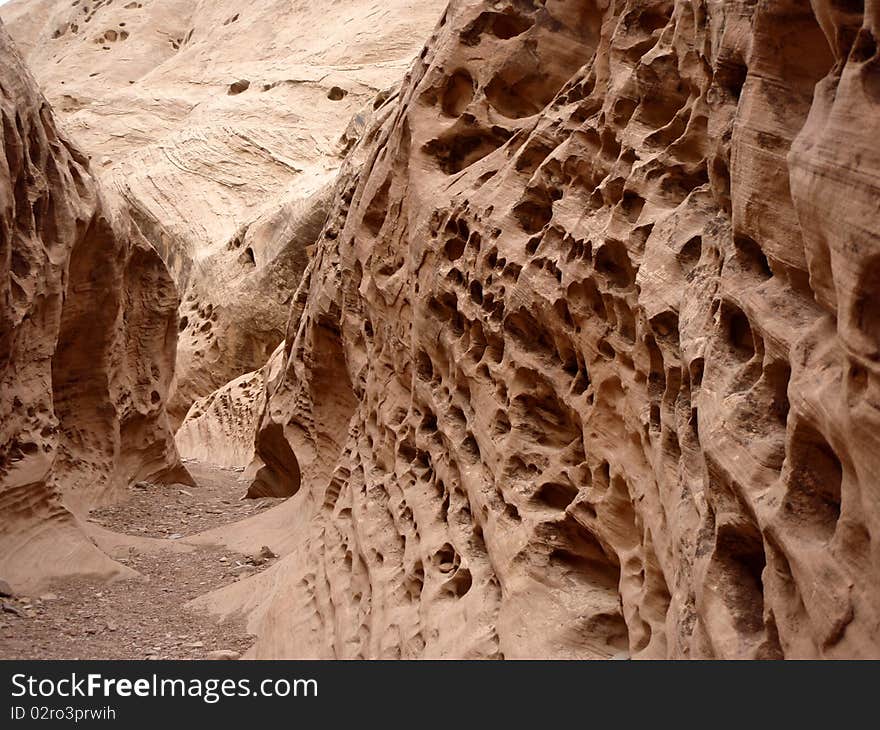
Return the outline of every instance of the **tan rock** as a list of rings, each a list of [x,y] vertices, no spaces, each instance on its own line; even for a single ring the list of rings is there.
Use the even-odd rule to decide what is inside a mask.
[[[2,360],[0,571],[13,584],[37,559],[20,546],[99,572],[115,569],[82,535],[56,495],[73,504],[111,497],[116,484],[149,477],[141,463],[174,467],[173,448],[161,421],[175,331],[182,330],[178,416],[195,400],[178,438],[198,458],[224,447],[239,465],[254,450],[249,495],[290,497],[279,507],[191,539],[253,556],[267,543],[282,557],[270,567],[193,602],[223,615],[249,614],[256,658],[880,658],[880,503],[880,313],[880,76],[877,5],[816,0],[453,1],[398,92],[376,95],[415,40],[406,35],[393,62],[384,41],[417,26],[420,11],[402,20],[401,3],[346,2],[320,35],[278,23],[280,4],[267,0],[237,12],[225,0],[204,6],[157,0],[140,17],[143,31],[191,26],[158,55],[152,38],[123,57],[118,4],[79,9],[39,0],[43,22],[23,18],[21,0],[6,8],[48,88],[63,99],[59,53],[84,72],[101,53],[101,83],[80,72],[67,101],[68,116],[131,211],[187,292],[180,322],[168,327],[171,282],[130,221],[112,219],[74,150],[61,141],[26,72],[0,35],[0,60],[12,59],[12,83],[2,89],[7,184],[0,166],[1,242],[12,241],[0,337]],[[92,281],[135,256],[153,279],[134,289],[115,273],[101,280],[112,301],[97,306]],[[103,31],[92,48],[69,36],[83,11]],[[295,19],[326,22],[326,8],[312,2]],[[318,227],[320,234],[295,294],[299,270]],[[85,320],[98,353],[82,347]],[[145,411],[146,380],[159,398]],[[31,148],[30,166],[41,174],[18,175]]]
[[[177,432],[175,440],[182,458],[194,459],[224,467],[246,466],[252,461],[254,454],[254,437],[258,420],[264,406],[264,392],[262,370],[242,375],[208,396],[195,402]]]
[[[455,0],[395,99],[365,133],[339,180],[329,219],[293,305],[281,380],[271,386],[257,441],[262,483],[288,484],[298,492],[276,512],[229,531],[229,543],[283,515],[291,527],[284,558],[270,569],[199,602],[220,612],[251,611],[257,657],[702,657],[735,658],[880,657],[877,475],[880,471],[880,216],[879,209],[880,77],[876,41],[880,18],[857,3],[743,2],[597,2],[495,3]]]
[[[153,0],[148,3],[129,3],[14,0],[0,10],[47,95],[109,186],[118,189],[143,233],[161,253],[183,295],[176,392],[168,409],[177,427],[193,403],[244,373],[259,369],[282,340],[291,297],[304,267],[306,247],[313,244],[325,218],[328,192],[347,144],[350,120],[398,82],[442,10],[435,3],[398,0],[291,3],[286,0],[192,2],[188,0]]]
[[[206,660],[223,661],[231,661],[238,660],[241,656],[239,652],[228,650],[217,650],[209,652],[206,656]]]
[[[177,294],[163,262],[129,219],[114,212],[92,178],[88,162],[57,127],[51,110],[0,24],[0,108],[3,154],[0,158],[0,376],[0,572],[17,590],[35,589],[50,577],[74,573],[131,574],[98,550],[84,534],[72,514],[115,498],[128,483],[145,477],[154,482],[189,481],[173,443],[164,407],[174,367]]]

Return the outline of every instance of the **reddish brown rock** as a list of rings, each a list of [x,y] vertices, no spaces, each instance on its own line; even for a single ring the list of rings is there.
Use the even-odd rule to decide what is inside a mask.
[[[388,102],[349,160],[327,225],[293,306],[283,377],[270,385],[258,445],[263,472],[297,493],[286,505],[289,555],[266,573],[207,600],[219,612],[247,608],[260,635],[257,656],[370,657],[697,657],[880,657],[880,491],[880,264],[878,192],[880,113],[877,9],[862,14],[860,3],[537,0],[526,2],[455,0],[410,73],[399,98]]]
[[[117,490],[134,480],[190,481],[179,461],[164,409],[175,358],[178,295],[161,259],[129,220],[114,213],[92,179],[87,161],[57,127],[53,113],[0,25],[0,108],[3,154],[0,158],[0,471],[0,574],[15,587],[32,588],[50,577],[72,573],[118,573],[124,570],[96,549],[79,529],[73,514],[113,499]]]

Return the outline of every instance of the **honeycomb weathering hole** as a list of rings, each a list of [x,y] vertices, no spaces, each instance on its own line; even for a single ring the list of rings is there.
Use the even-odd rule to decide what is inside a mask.
[[[735,305],[726,301],[721,308],[721,319],[725,343],[730,347],[740,361],[747,362],[755,356],[755,341],[750,322],[745,313]]]
[[[786,495],[783,504],[783,517],[797,529],[824,542],[833,537],[841,512],[843,469],[840,459],[821,434],[807,424],[798,424],[792,434],[789,456],[789,470]]]
[[[532,73],[513,80],[507,80],[503,74],[496,75],[485,87],[485,95],[491,105],[499,112],[508,118],[515,119],[532,116],[542,110],[554,97],[560,88],[542,74]]]
[[[239,80],[229,85],[227,93],[231,96],[240,94],[244,92],[249,89],[250,85],[250,80]]]
[[[500,127],[487,129],[465,127],[452,129],[425,144],[423,151],[436,160],[441,169],[448,174],[455,174],[469,167],[498,149],[510,138],[511,132]]]
[[[257,436],[259,452],[264,464],[257,472],[247,494],[250,498],[273,497],[286,497],[293,496],[299,490],[301,478],[299,463],[286,437],[282,424],[272,424],[259,430]]]
[[[449,116],[457,117],[465,111],[472,101],[474,94],[474,81],[470,74],[467,70],[461,69],[452,74],[446,81],[442,94],[442,111]]]
[[[514,12],[507,12],[503,13],[487,11],[482,13],[461,32],[462,42],[466,45],[475,45],[479,43],[482,35],[486,34],[502,40],[508,40],[523,34],[532,27],[533,21]]]

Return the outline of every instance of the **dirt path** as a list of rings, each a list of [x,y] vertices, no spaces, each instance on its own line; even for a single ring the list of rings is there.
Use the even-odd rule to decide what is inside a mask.
[[[240,520],[276,504],[279,500],[240,500],[245,488],[238,472],[194,463],[187,464],[199,487],[139,485],[130,488],[127,499],[111,507],[95,511],[90,521],[118,533],[161,540],[136,540],[120,560],[149,580],[121,581],[111,584],[83,579],[59,581],[39,596],[3,598],[0,607],[0,659],[206,659],[214,652],[244,653],[252,643],[240,619],[217,624],[209,617],[187,610],[184,605],[191,599],[269,567],[276,558],[268,551],[261,555],[245,556],[220,548],[185,545],[178,540],[205,530]]]

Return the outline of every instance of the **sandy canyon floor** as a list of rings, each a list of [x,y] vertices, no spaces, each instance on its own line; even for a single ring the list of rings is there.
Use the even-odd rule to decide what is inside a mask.
[[[244,555],[217,547],[189,545],[184,539],[204,530],[236,522],[268,508],[280,500],[240,500],[244,488],[239,471],[191,462],[186,464],[199,486],[193,487],[133,484],[126,499],[110,507],[94,511],[89,521],[100,542],[111,547],[114,556],[143,576],[143,580],[124,580],[109,584],[101,580],[73,579],[58,582],[36,596],[3,597],[0,615],[0,659],[233,659],[244,653],[253,643],[241,620],[233,619],[218,624],[207,615],[187,609],[186,604],[193,598],[268,568],[276,559],[270,548],[254,555]]]

